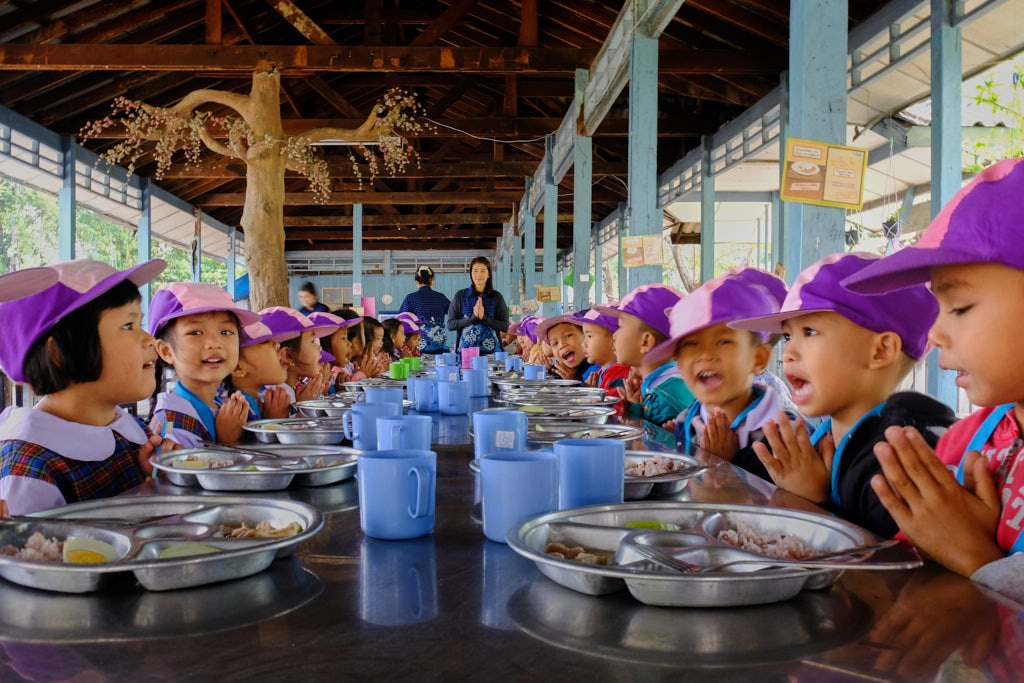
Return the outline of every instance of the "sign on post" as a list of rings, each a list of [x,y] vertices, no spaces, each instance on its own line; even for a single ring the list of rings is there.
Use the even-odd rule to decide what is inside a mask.
[[[780,198],[784,200],[845,209],[861,209],[863,202],[863,194],[868,155],[866,149],[793,138],[788,138],[781,184]]]

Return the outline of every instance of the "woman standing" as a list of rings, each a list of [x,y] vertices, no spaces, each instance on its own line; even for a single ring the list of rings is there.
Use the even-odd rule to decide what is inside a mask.
[[[508,330],[509,318],[507,306],[501,294],[492,288],[492,273],[489,261],[486,257],[476,257],[471,261],[470,272],[472,287],[457,292],[449,308],[447,326],[449,330],[457,330],[459,334],[457,348],[479,347],[481,355],[488,355],[501,350],[499,334]]]
[[[297,295],[300,305],[299,312],[307,316],[315,312],[328,313],[330,309],[324,304],[319,302],[315,287],[312,282],[305,282],[297,293]]]
[[[419,267],[415,276],[415,281],[418,286],[417,290],[407,295],[401,304],[400,313],[412,313],[421,329],[419,347],[421,354],[439,354],[449,351],[444,319],[451,303],[445,295],[432,289],[435,274],[429,266],[424,265]]]

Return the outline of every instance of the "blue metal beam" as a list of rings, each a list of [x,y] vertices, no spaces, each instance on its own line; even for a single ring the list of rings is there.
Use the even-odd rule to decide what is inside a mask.
[[[236,233],[233,232],[228,238],[227,273],[227,290],[233,301],[237,300],[236,275]]]
[[[701,165],[701,182],[700,189],[701,211],[700,252],[700,262],[701,282],[707,282],[714,278],[715,246],[715,207],[716,203],[715,188],[715,179],[711,172],[711,155],[713,147],[712,137],[708,136],[703,139],[703,150],[704,154]]]
[[[58,194],[58,255],[61,262],[75,259],[76,223],[76,147],[73,138],[63,137],[61,141],[61,172],[62,186]]]
[[[573,282],[573,310],[582,310],[588,306],[590,282],[590,261],[592,222],[592,137],[580,135],[577,131],[573,148],[573,166],[574,170],[573,193],[573,260],[575,264]],[[577,68],[575,80],[576,102],[582,102],[589,79],[589,70]]]
[[[559,286],[556,258],[557,242],[557,187],[554,183],[552,173],[552,138],[548,135],[545,146],[546,150],[543,163],[545,167],[544,198],[543,248],[543,273],[542,284],[550,287]],[[547,302],[542,305],[542,315],[548,317],[556,314],[558,306],[557,302]]]
[[[353,304],[357,306],[361,306],[361,298],[364,294],[361,290],[359,294],[354,291],[357,284],[362,291],[363,267],[362,221],[363,215],[363,207],[361,203],[355,203],[353,206],[353,245],[352,249],[353,261]]]
[[[619,233],[617,237],[617,247],[618,255],[617,259],[618,265],[618,300],[623,299],[631,290],[628,279],[628,270],[624,265],[622,249],[622,238],[628,235],[628,205],[625,203],[619,203],[618,207],[619,219]]]
[[[657,147],[658,39],[647,36],[638,27],[631,41],[629,71],[628,213],[630,235],[661,235],[663,231],[663,212],[658,206]],[[630,289],[642,285],[662,282],[662,267],[658,265],[629,268]]]
[[[511,300],[513,304],[520,305],[522,300],[521,293],[521,285],[523,281],[522,248],[523,236],[520,234],[515,234],[515,229],[513,226],[512,267],[512,275],[510,283],[512,294]]]
[[[603,298],[603,269],[602,246],[597,236],[597,223],[592,224],[594,256],[594,266],[592,276],[595,280],[594,287],[594,303],[597,304],[601,303]]]

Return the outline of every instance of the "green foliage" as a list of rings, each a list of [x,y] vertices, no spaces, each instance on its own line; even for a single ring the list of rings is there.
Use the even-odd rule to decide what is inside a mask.
[[[975,156],[975,163],[964,170],[976,172],[1001,159],[1024,156],[1024,107],[1021,102],[1024,91],[1024,57],[1018,57],[1012,64],[1010,70],[1005,74],[1006,81],[994,70],[975,87],[974,103],[980,107],[991,109],[992,114],[1006,121],[1006,127],[995,128],[991,133],[976,139],[964,140],[964,150]]]

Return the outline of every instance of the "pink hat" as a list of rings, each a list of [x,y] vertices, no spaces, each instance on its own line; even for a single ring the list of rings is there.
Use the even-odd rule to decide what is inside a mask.
[[[903,351],[916,360],[927,352],[927,335],[938,314],[939,308],[936,300],[924,285],[920,283],[909,288],[878,295],[858,294],[842,286],[842,282],[878,263],[882,259],[874,254],[854,252],[827,256],[800,273],[789,292],[782,306],[777,313],[730,322],[729,327],[778,333],[782,331],[781,324],[785,320],[811,313],[831,311],[841,315],[857,325],[877,333],[893,331],[901,338]]]
[[[243,348],[270,340],[277,341],[273,332],[268,326],[261,322],[254,322],[242,328],[240,336],[240,347]]]
[[[424,320],[419,319],[411,312],[401,312],[396,315],[395,318],[400,320],[407,321],[416,325],[421,326],[424,324]]]
[[[318,332],[317,337],[328,336],[319,334],[320,329],[324,329],[328,330],[327,334],[332,334],[337,330],[353,326],[361,322],[362,318],[345,319],[331,313],[317,312],[313,312],[306,317],[314,324],[314,329]]]
[[[589,324],[601,326],[613,333],[617,330],[619,325],[617,316],[609,315],[595,308],[592,308],[586,312],[580,320],[580,324]],[[619,302],[610,302],[602,305],[607,309],[613,309],[618,310],[619,306]]]
[[[25,360],[33,344],[51,330],[62,318],[126,281],[139,286],[158,276],[166,267],[166,261],[155,259],[122,271],[117,271],[106,263],[88,259],[62,262],[41,270],[50,271],[58,277],[53,284],[34,293],[28,293],[50,277],[47,273],[12,278],[17,291],[26,295],[0,304],[0,328],[3,332],[3,342],[0,346],[0,367],[16,382],[25,382],[23,368]]]
[[[929,282],[931,267],[970,263],[993,263],[1024,271],[1024,251],[1021,247],[1024,233],[1024,158],[1014,158],[1001,161],[983,170],[944,206],[915,245],[900,250],[849,276],[842,284],[855,292],[878,293]]]
[[[759,285],[765,288],[768,292],[777,302],[780,307],[787,296],[788,289],[784,281],[780,278],[768,272],[758,268],[748,267],[735,267],[723,273],[723,276],[737,276],[755,285]]]
[[[536,328],[544,319],[543,317],[530,315],[522,318],[519,322],[510,324],[508,332],[510,334],[526,336],[531,342],[536,343],[537,339],[535,332]]]
[[[617,308],[609,304],[593,306],[593,309],[610,316],[617,317],[623,313],[633,315],[666,337],[670,337],[670,324],[667,311],[686,295],[673,288],[662,284],[651,284],[639,286],[622,299]]]
[[[755,282],[758,277],[746,278],[739,272],[732,272],[709,281],[676,303],[669,312],[670,326],[670,337],[646,354],[644,360],[649,363],[663,363],[674,357],[680,340],[700,330],[720,323],[774,313],[779,310],[779,302],[769,289]],[[766,333],[761,333],[761,340],[766,342],[770,336]]]
[[[48,267],[37,267],[24,269],[0,276],[0,302],[10,301],[38,293],[50,287],[58,281],[58,272]]]
[[[235,315],[241,328],[260,319],[260,315],[237,307],[229,294],[219,286],[212,283],[194,282],[172,282],[157,291],[150,304],[149,313],[149,331],[154,337],[158,336],[168,322],[182,316],[208,312],[225,311]]]
[[[296,338],[306,331],[313,331],[316,338],[320,338],[331,334],[339,328],[337,324],[323,325],[316,325],[306,316],[292,308],[279,306],[266,308],[260,311],[261,321],[273,331],[275,340],[281,342]]]
[[[534,330],[534,334],[537,340],[545,343],[549,343],[547,335],[548,331],[557,325],[565,323],[580,326],[584,314],[574,312],[565,314],[551,317],[543,320],[537,324]]]

